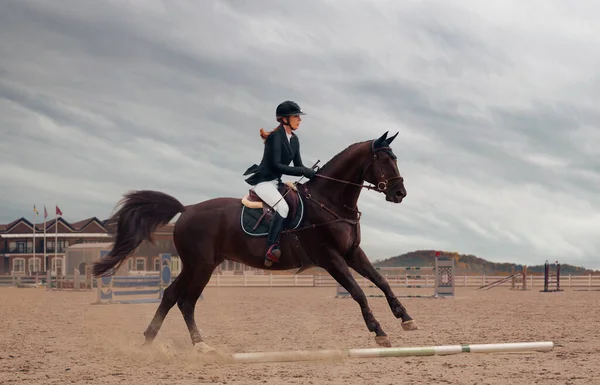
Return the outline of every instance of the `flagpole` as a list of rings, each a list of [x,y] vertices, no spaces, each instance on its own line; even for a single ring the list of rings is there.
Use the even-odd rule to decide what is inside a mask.
[[[35,238],[36,214],[36,207],[34,203],[33,208],[33,213],[34,217],[33,224],[33,240],[32,244],[33,250],[33,263],[35,263],[36,252],[35,243]],[[31,271],[28,272],[31,273]]]
[[[56,257],[57,259],[58,241],[58,211],[55,207],[55,243],[54,247],[55,253],[55,259],[54,263],[56,264],[57,262]]]
[[[47,210],[45,204],[44,205],[44,241],[43,239],[44,245],[44,250],[43,252],[44,254],[42,258],[43,260],[43,271],[45,272],[47,271],[46,262],[47,245],[45,244],[47,243],[46,236],[46,226]]]

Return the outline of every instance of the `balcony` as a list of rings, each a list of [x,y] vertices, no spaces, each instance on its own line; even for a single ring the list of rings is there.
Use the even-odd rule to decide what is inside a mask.
[[[53,247],[47,247],[46,250],[46,254],[50,254],[55,253],[55,248]],[[58,247],[56,250],[57,253],[64,253],[68,247],[69,246],[65,247]],[[36,253],[43,253],[44,251],[43,247],[40,247],[36,248]]]
[[[11,248],[7,247],[8,248],[0,248],[0,254],[33,254],[33,247],[15,247]],[[46,247],[46,254],[55,254],[55,248],[53,247]],[[35,252],[37,254],[43,254],[44,250],[43,246],[37,246]],[[59,247],[56,249],[56,253],[62,253],[66,252],[67,247]]]

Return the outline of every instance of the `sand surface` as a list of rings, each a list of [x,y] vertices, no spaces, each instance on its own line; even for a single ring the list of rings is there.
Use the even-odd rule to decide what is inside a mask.
[[[600,292],[565,291],[558,293],[540,293],[537,289],[524,292],[498,288],[483,292],[468,288],[457,288],[455,299],[431,299],[409,298],[402,300],[422,330],[403,332],[399,321],[394,318],[384,298],[369,298],[373,311],[395,346],[416,346],[473,343],[555,341],[555,350],[548,353],[463,354],[446,356],[361,359],[315,362],[240,364],[219,364],[202,362],[192,348],[187,330],[177,306],[172,309],[151,349],[142,349],[143,332],[159,304],[111,305],[90,305],[95,299],[95,292],[48,291],[44,289],[1,288],[0,383],[5,384],[159,384],[365,384],[600,384]],[[196,309],[196,319],[208,344],[225,352],[251,352],[308,349],[359,348],[375,347],[374,339],[366,329],[357,304],[351,299],[334,299],[335,288],[208,288]]]

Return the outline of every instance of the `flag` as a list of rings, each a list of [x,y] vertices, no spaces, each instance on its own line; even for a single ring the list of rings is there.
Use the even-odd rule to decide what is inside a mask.
[[[37,209],[35,203],[33,206],[33,210],[34,214],[39,215],[39,213]]]
[[[44,218],[47,218],[48,216],[47,210],[45,204],[44,206]]]
[[[56,207],[56,215],[63,215],[63,214],[59,207],[57,205]]]

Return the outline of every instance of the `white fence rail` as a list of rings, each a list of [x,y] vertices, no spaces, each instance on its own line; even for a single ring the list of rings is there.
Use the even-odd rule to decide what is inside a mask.
[[[209,287],[334,287],[338,285],[330,275],[303,275],[281,274],[255,274],[250,271],[245,274],[224,274],[220,275],[214,274],[208,284]],[[591,275],[560,275],[560,288],[600,288],[600,274]],[[433,286],[435,282],[435,276],[431,274],[419,274],[419,278],[408,278],[401,275],[384,275],[392,287],[421,286]],[[467,275],[454,275],[455,287],[481,287],[507,277],[505,276]],[[0,277],[0,286],[16,286],[26,284],[44,284],[46,276],[16,276],[6,275]],[[531,276],[530,274],[527,278],[527,288],[543,288],[544,282],[544,275]],[[361,276],[354,276],[361,287],[373,287],[372,283]],[[512,279],[497,286],[512,287]],[[515,283],[517,287],[522,286],[521,277],[518,276]],[[554,273],[551,278],[554,282]]]
[[[208,283],[208,287],[334,287],[338,285],[330,275],[289,275],[271,274],[257,275],[251,274],[221,275],[213,275]],[[577,287],[582,288],[600,287],[600,275],[561,275],[560,280],[561,288]],[[455,287],[480,287],[507,277],[506,276],[466,275],[455,275]],[[388,281],[392,287],[421,286],[433,286],[435,282],[434,274],[426,275],[421,274],[419,278],[406,278],[402,276],[386,276]],[[527,288],[535,287],[544,288],[544,275],[533,276],[529,275],[527,279]],[[370,287],[375,286],[362,276],[354,276],[361,287]],[[497,286],[512,287],[512,279]],[[521,276],[516,278],[515,286],[522,286]],[[556,279],[552,275],[551,280]]]

